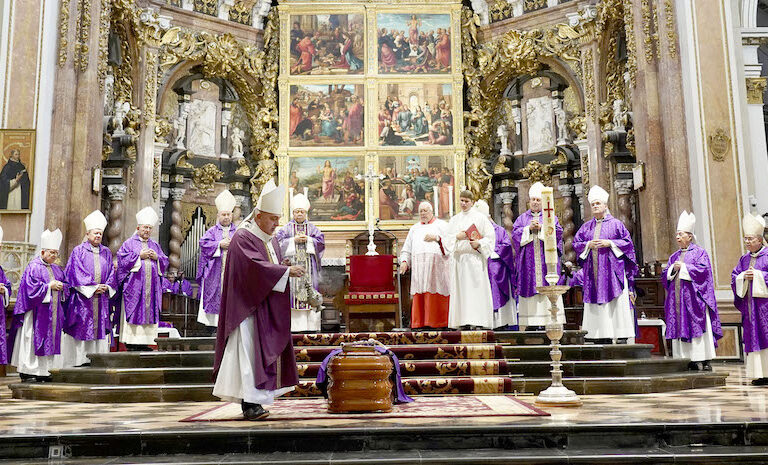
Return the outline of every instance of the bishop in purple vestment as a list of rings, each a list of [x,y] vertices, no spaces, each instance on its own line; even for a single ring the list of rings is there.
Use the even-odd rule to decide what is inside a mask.
[[[224,285],[217,336],[214,369],[215,384],[212,394],[226,401],[240,402],[245,418],[251,420],[263,419],[270,413],[261,406],[273,403],[275,398],[293,389],[299,381],[291,337],[290,302],[287,286],[289,277],[303,276],[304,270],[301,266],[288,266],[281,264],[282,258],[277,240],[272,236],[279,222],[285,191],[284,185],[279,187],[271,180],[265,184],[256,207],[247,220],[241,224],[232,239],[224,275]]]
[[[150,238],[153,227],[157,224],[158,216],[150,206],[137,213],[137,232],[124,242],[117,253],[117,281],[121,291],[120,304],[120,340],[131,350],[147,350],[149,345],[155,344],[155,341],[162,303],[162,276],[168,266],[168,258],[162,251],[159,244]]]
[[[202,236],[199,241],[200,253],[196,279],[200,286],[199,296],[200,302],[197,321],[209,327],[217,328],[221,298],[223,275],[227,258],[229,244],[236,228],[232,222],[232,213],[236,204],[236,198],[226,189],[216,197],[217,217],[217,223]]]
[[[547,273],[544,251],[544,242],[541,227],[543,223],[542,210],[542,190],[545,186],[539,182],[535,182],[529,190],[529,209],[518,217],[514,223],[512,233],[512,241],[515,251],[515,259],[517,272],[516,281],[516,289],[518,293],[518,303],[519,323],[521,328],[530,327],[541,329],[551,321],[550,302],[545,296],[537,293],[536,287],[550,285],[544,278]],[[562,257],[563,249],[563,230],[556,216],[555,221],[558,255]],[[565,323],[565,315],[562,297],[559,297],[557,303],[558,310],[557,315],[558,321]],[[561,276],[560,264],[558,260],[557,269],[557,275]]]
[[[742,313],[742,324],[747,376],[753,379],[752,384],[759,385],[768,385],[768,251],[764,239],[765,222],[762,217],[747,213],[743,221],[744,243],[748,252],[740,258],[732,273],[732,285],[735,306]]]
[[[706,251],[693,242],[693,233],[695,222],[695,216],[685,211],[681,214],[677,227],[676,240],[681,248],[669,257],[667,271],[661,276],[666,291],[665,306],[666,338],[672,340],[674,358],[685,358],[690,360],[689,369],[711,371],[710,361],[715,357],[716,340],[723,336],[717,309],[710,259]]]
[[[584,223],[574,237],[573,246],[583,270],[583,293],[584,311],[582,330],[587,331],[587,338],[607,343],[616,339],[635,337],[635,316],[629,301],[635,297],[632,290],[637,267],[633,243],[628,230],[621,221],[611,216],[607,211],[608,193],[598,186],[592,186],[588,196],[594,218]]]
[[[23,381],[46,381],[50,379],[50,369],[62,367],[61,348],[61,337],[69,288],[65,281],[64,271],[55,262],[58,257],[62,235],[59,229],[52,232],[48,230],[44,231],[41,237],[41,255],[34,258],[27,266],[22,275],[13,315],[23,315],[23,324],[19,329],[15,339],[11,364],[17,367]]]
[[[321,330],[321,315],[319,310],[312,307],[309,303],[298,298],[302,294],[306,295],[305,288],[307,282],[311,282],[312,288],[319,290],[319,274],[321,267],[321,260],[325,247],[324,234],[313,224],[308,221],[309,201],[303,194],[298,194],[292,198],[292,211],[293,219],[277,232],[276,236],[283,256],[293,265],[302,265],[308,270],[309,274],[302,277],[290,279],[291,311],[291,329],[295,332],[316,332]]]
[[[494,314],[494,328],[502,328],[508,325],[517,325],[517,311],[515,297],[515,269],[514,252],[509,234],[506,229],[494,222],[490,215],[489,206],[486,201],[481,199],[475,202],[474,208],[486,215],[494,228],[495,236],[494,252],[488,261],[488,273],[490,282]]]
[[[110,297],[114,296],[117,287],[111,251],[101,243],[103,231],[108,221],[101,212],[97,210],[85,218],[87,239],[72,250],[65,271],[66,281],[71,288],[64,324],[64,333],[62,337],[62,354],[64,366],[78,366],[89,363],[87,353],[109,353],[109,336],[111,332],[110,309]]]

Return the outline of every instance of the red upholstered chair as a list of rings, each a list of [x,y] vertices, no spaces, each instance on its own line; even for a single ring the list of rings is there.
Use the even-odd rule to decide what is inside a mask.
[[[346,331],[350,333],[351,327],[350,320],[361,318],[370,319],[380,318],[384,321],[378,327],[356,328],[354,330],[369,331],[390,330],[395,326],[398,316],[398,307],[399,297],[396,286],[397,272],[397,259],[395,255],[377,255],[373,256],[359,255],[354,255],[346,257],[346,270],[348,282],[348,291],[344,296],[344,301],[346,308],[344,315]]]

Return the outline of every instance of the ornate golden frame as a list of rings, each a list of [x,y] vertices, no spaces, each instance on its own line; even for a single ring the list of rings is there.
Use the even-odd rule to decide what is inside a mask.
[[[290,158],[312,156],[348,156],[363,155],[367,172],[369,165],[376,174],[379,169],[379,156],[406,156],[416,149],[420,153],[431,156],[451,156],[453,160],[454,184],[454,209],[458,204],[458,195],[465,182],[464,164],[465,160],[463,112],[462,33],[461,29],[462,9],[461,0],[370,0],[365,3],[346,1],[311,2],[296,0],[283,0],[278,7],[280,27],[280,44],[279,107],[281,116],[279,126],[279,147],[277,152],[279,179],[281,183],[288,183]],[[290,95],[290,86],[297,84],[364,84],[365,94],[364,147],[289,147],[288,139]],[[452,90],[451,103],[454,125],[454,144],[441,146],[378,146],[378,120],[379,84],[406,83],[450,84]],[[363,13],[365,28],[364,35],[365,45],[363,74],[325,75],[293,75],[289,74],[290,60],[290,41],[291,17],[298,15],[327,14],[338,14]],[[424,14],[426,5],[428,14],[450,14],[451,54],[451,72],[443,74],[388,74],[378,72],[378,41],[377,14],[383,13]],[[364,228],[365,222],[318,221],[317,224],[327,231],[358,231]],[[379,182],[375,178],[372,188],[374,198],[373,211],[369,211],[369,205],[366,191],[366,218],[378,218],[379,212],[378,190]],[[414,223],[400,220],[384,221],[388,229],[406,229]],[[289,217],[287,201],[284,214]]]
[[[23,155],[20,160],[24,165],[27,174],[29,179],[28,205],[27,209],[12,210],[4,209],[0,210],[0,213],[23,213],[28,214],[32,212],[34,189],[35,174],[34,169],[36,154],[36,130],[32,129],[0,129],[0,154],[2,157],[0,160],[0,171],[4,167],[8,160],[7,152],[17,145],[22,144],[28,144],[29,158],[27,161]],[[89,176],[88,182],[92,182]]]

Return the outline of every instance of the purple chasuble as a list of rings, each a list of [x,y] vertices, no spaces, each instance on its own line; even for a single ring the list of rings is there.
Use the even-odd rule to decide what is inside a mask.
[[[0,296],[0,302],[3,302],[0,306],[0,365],[8,364],[10,359],[9,355],[13,347],[8,345],[8,341],[6,337],[6,329],[5,308],[10,296],[12,289],[10,280],[6,276],[1,266],[0,268],[0,284],[4,285],[6,290],[6,294]]]
[[[193,291],[191,283],[187,280],[183,278],[176,280],[172,285],[171,289],[172,293],[188,297],[192,297]]]
[[[162,281],[162,285],[163,293],[172,293],[173,291],[173,286],[169,280],[163,276]]]
[[[544,278],[547,272],[545,260],[543,234],[538,242],[538,251],[536,247],[536,239],[522,246],[521,245],[524,229],[536,218],[543,225],[542,211],[535,214],[529,209],[518,217],[513,224],[512,243],[515,250],[515,258],[517,273],[517,282],[516,291],[520,297],[530,298],[537,294],[536,287],[540,285],[549,286],[548,282]],[[563,230],[556,216],[555,221],[558,256],[563,256]],[[561,279],[561,265],[558,259],[557,272],[559,279]],[[539,281],[537,284],[537,261],[541,272]]]
[[[117,282],[121,287],[121,298],[124,306],[127,323],[137,325],[158,324],[162,301],[163,284],[161,275],[166,271],[168,265],[168,258],[162,251],[158,243],[150,238],[146,243],[142,242],[138,235],[134,234],[123,243],[117,254]],[[131,272],[137,261],[143,248],[148,248],[154,250],[159,258],[155,261],[148,259],[142,260],[138,271]]]
[[[752,297],[752,283],[745,279],[745,284],[750,286],[744,298],[739,297],[736,293],[736,279],[738,275],[750,268],[750,262],[754,259],[753,268],[762,272],[763,276],[768,286],[768,248],[764,247],[753,256],[749,253],[742,256],[732,273],[732,287],[734,295],[734,305],[742,314],[743,339],[746,352],[754,352],[768,348],[768,298]]]
[[[213,257],[219,247],[219,243],[225,238],[225,229],[221,224],[217,223],[204,234],[199,240],[200,254],[196,279],[198,283],[202,286],[203,295],[199,296],[202,301],[205,313],[212,314],[219,314],[222,286],[223,264],[226,262],[227,250],[221,248],[219,256]],[[226,229],[226,236],[231,239],[236,229],[235,224],[230,224]]]
[[[510,298],[515,298],[515,269],[516,271],[513,248],[510,237],[506,229],[492,221],[496,238],[495,248],[494,251],[500,257],[488,260],[488,271],[491,287],[493,306],[494,310],[501,308],[508,302]]]
[[[389,356],[393,363],[394,370],[390,378],[392,382],[395,396],[395,403],[409,403],[415,400],[407,395],[402,385],[400,368],[398,357],[388,348],[376,345],[374,349],[378,352]],[[327,399],[327,388],[329,381],[327,377],[327,366],[334,356],[342,352],[343,348],[339,348],[332,351],[322,362],[316,378],[316,384],[323,394]]]
[[[307,225],[307,232],[308,240],[312,240],[314,245],[315,253],[309,255],[311,266],[312,280],[313,286],[317,291],[319,288],[319,276],[320,262],[322,258],[325,247],[324,235],[315,225],[308,221],[305,221]],[[282,228],[275,235],[280,246],[281,251],[281,255],[285,255],[287,249],[291,239],[295,236],[295,232],[298,225],[295,220],[291,220]]]
[[[617,298],[623,292],[625,274],[631,292],[638,268],[636,263],[635,252],[630,234],[621,221],[606,213],[605,217],[600,226],[599,236],[595,237],[594,233],[598,223],[595,217],[583,224],[576,234],[573,241],[573,248],[584,271],[583,276],[583,302],[595,304],[605,304]],[[585,260],[580,257],[586,248],[588,242],[597,239],[611,240],[623,254],[619,257],[615,256],[611,247],[590,250]]]
[[[224,282],[217,334],[213,377],[217,376],[222,360],[228,337],[247,318],[253,316],[254,328],[254,382],[257,389],[274,391],[280,388],[298,384],[298,375],[292,341],[289,293],[272,291],[289,267],[279,264],[283,260],[276,238],[270,239],[277,259],[274,264],[270,259],[266,243],[246,228],[240,228],[235,233],[230,244],[228,256],[225,267]]]
[[[685,342],[690,342],[694,338],[700,337],[707,330],[706,323],[706,316],[708,311],[715,342],[722,337],[722,331],[717,309],[710,259],[706,251],[701,247],[695,244],[690,244],[684,255],[681,249],[671,255],[668,261],[668,267],[672,267],[674,263],[680,260],[680,255],[692,280],[677,279],[677,272],[670,281],[666,270],[662,275],[662,281],[666,291],[665,305],[666,339],[679,339]]]
[[[56,264],[49,265],[38,255],[29,264],[24,271],[20,283],[13,315],[22,315],[29,311],[33,311],[33,327],[35,355],[40,356],[48,356],[60,353],[61,336],[65,315],[65,305],[69,292],[69,287],[66,282],[64,271]],[[43,303],[47,294],[49,283],[54,280],[60,281],[65,284],[61,291],[50,290],[50,302]]]
[[[66,281],[71,288],[65,319],[64,330],[67,334],[78,340],[87,340],[102,339],[112,331],[109,316],[110,295],[108,291],[99,295],[93,294],[90,299],[76,289],[76,287],[106,284],[116,291],[117,287],[111,252],[108,247],[100,244],[98,248],[98,254],[94,253],[94,249],[89,242],[85,241],[73,249],[65,270]]]

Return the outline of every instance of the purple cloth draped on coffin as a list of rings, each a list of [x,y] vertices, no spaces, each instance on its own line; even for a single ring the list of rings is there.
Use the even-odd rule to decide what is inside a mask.
[[[117,282],[121,289],[121,298],[124,305],[127,323],[138,325],[158,324],[162,301],[163,284],[161,275],[166,271],[168,264],[168,258],[162,251],[158,243],[151,239],[147,240],[147,247],[155,251],[157,255],[158,260],[142,260],[140,269],[136,272],[131,272],[142,251],[142,242],[138,235],[134,234],[123,243],[117,254]],[[149,295],[151,312],[145,312],[145,266],[151,266],[150,282],[151,289]],[[118,313],[121,308],[118,304]]]
[[[395,392],[395,403],[408,403],[414,400],[406,394],[402,385],[400,369],[399,364],[399,360],[395,354],[388,348],[379,346],[374,346],[375,350],[380,353],[389,356],[393,362],[394,372],[391,378]],[[332,351],[323,361],[319,369],[316,380],[316,384],[327,399],[327,388],[329,381],[327,377],[327,365],[334,356],[342,352],[343,348],[339,348]]]
[[[494,310],[501,308],[508,302],[510,298],[515,298],[515,269],[514,252],[510,237],[505,228],[493,222],[496,239],[494,252],[500,257],[488,260],[488,272],[491,286],[493,305]]]
[[[6,327],[5,308],[12,291],[11,282],[6,276],[1,266],[0,269],[0,284],[4,285],[6,290],[6,294],[0,296],[0,317],[0,366],[9,363],[12,346],[8,344],[9,340],[13,339],[14,333],[12,333],[11,337],[6,338]]]
[[[666,291],[665,305],[666,339],[679,339],[685,342],[690,342],[707,331],[706,316],[708,311],[715,342],[722,337],[722,329],[717,310],[710,259],[706,251],[702,248],[695,244],[690,244],[683,259],[692,281],[680,279],[680,313],[678,318],[677,307],[677,297],[675,291],[675,279],[668,280],[666,270],[662,275],[662,281]],[[668,264],[669,268],[680,259],[682,251],[678,250],[669,257]]]
[[[64,327],[64,332],[78,340],[87,340],[102,339],[111,332],[109,292],[87,298],[75,289],[75,287],[105,284],[116,290],[117,287],[111,252],[105,245],[99,245],[100,275],[101,280],[95,281],[94,256],[91,245],[87,241],[80,244],[73,249],[65,270],[66,282],[71,288],[70,296],[68,301]],[[94,313],[93,302],[94,298],[98,300],[98,321],[94,325]]]
[[[529,209],[516,219],[513,225],[512,238],[512,243],[514,247],[517,273],[517,282],[516,291],[519,297],[524,297],[528,298],[536,295],[535,253],[539,253],[541,260],[541,269],[542,277],[546,276],[547,270],[545,261],[543,236],[541,237],[539,251],[534,251],[535,240],[521,246],[522,237],[525,227],[530,225],[534,218],[534,213]],[[563,230],[556,216],[555,221],[558,256],[563,256]],[[558,259],[557,270],[560,284],[563,278],[560,261]],[[540,224],[543,224],[542,211],[535,214]],[[545,286],[550,285],[542,279]]]
[[[200,254],[196,279],[200,285],[203,293],[199,297],[202,301],[205,313],[212,314],[219,314],[222,288],[221,284],[222,278],[222,267],[224,250],[221,250],[220,256],[214,257],[215,252],[219,249],[219,244],[225,237],[225,227],[218,223],[207,231],[199,240]],[[230,224],[226,229],[227,237],[231,239],[236,229],[235,224]],[[188,295],[191,296],[191,284],[190,291]]]
[[[634,286],[634,278],[638,271],[633,243],[629,232],[620,220],[606,213],[601,229],[599,239],[611,240],[624,254],[617,258],[610,247],[591,250],[585,259],[580,258],[589,241],[593,240],[593,235],[597,222],[594,218],[583,224],[574,237],[573,248],[583,269],[583,299],[584,303],[605,304],[615,299],[623,292],[625,274],[631,293]],[[598,279],[596,283],[594,276],[592,254],[598,253]]]
[[[307,236],[313,240],[314,244],[315,254],[310,256],[312,279],[313,286],[317,291],[319,288],[319,276],[320,264],[325,248],[324,234],[312,223],[308,221],[307,228]],[[275,234],[281,249],[281,253],[284,257],[291,239],[294,237],[294,232],[296,224],[296,220],[291,220]]]
[[[61,281],[65,285],[60,292],[51,291],[51,303],[43,303],[47,293],[50,278],[46,264],[38,255],[29,264],[24,271],[21,278],[13,315],[20,317],[16,329],[20,328],[23,321],[23,316],[28,310],[33,312],[33,326],[35,355],[40,356],[60,354],[61,337],[64,321],[66,304],[69,293],[69,287],[66,282],[64,272],[61,267],[55,264],[50,265],[55,280]],[[54,298],[58,298],[56,321],[56,328],[51,328],[52,312],[51,308]]]
[[[754,352],[768,348],[768,298],[752,298],[750,311],[749,292],[743,299],[736,294],[736,277],[741,273],[749,268],[751,254],[742,255],[732,273],[732,287],[734,295],[734,303],[736,307],[742,314],[743,338],[746,352]],[[764,247],[757,254],[757,258],[753,269],[761,271],[768,286],[768,248]]]

